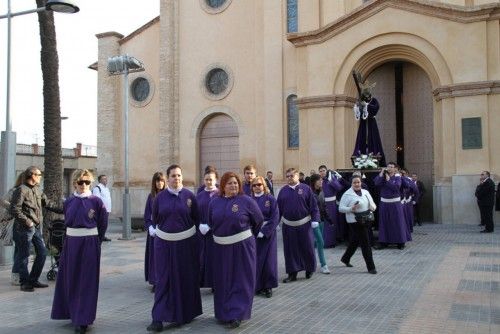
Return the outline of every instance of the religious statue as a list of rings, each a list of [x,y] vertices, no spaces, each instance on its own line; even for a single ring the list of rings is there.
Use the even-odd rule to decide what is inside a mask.
[[[379,108],[379,103],[376,98],[372,97],[372,90],[376,83],[371,84],[367,81],[364,81],[360,73],[354,70],[352,73],[355,81],[358,93],[358,99],[353,108],[355,118],[359,121],[359,125],[353,156],[353,162],[356,157],[366,157],[364,156],[376,157],[379,166],[385,166],[385,158],[375,116],[377,115]]]

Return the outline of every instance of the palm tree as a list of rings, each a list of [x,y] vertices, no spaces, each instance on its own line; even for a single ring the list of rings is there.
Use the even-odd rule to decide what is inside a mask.
[[[44,171],[45,175],[44,180],[44,191],[51,200],[60,201],[62,197],[62,164],[61,141],[61,123],[60,100],[58,73],[59,68],[54,17],[52,11],[43,11],[38,13],[41,47],[41,65],[43,80],[44,118],[44,134],[45,148]],[[36,0],[37,7],[44,7],[47,0]]]

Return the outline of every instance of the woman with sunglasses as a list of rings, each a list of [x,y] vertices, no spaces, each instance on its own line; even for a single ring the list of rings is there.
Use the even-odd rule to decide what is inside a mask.
[[[255,235],[263,221],[263,216],[255,201],[243,193],[242,182],[234,172],[227,172],[221,177],[220,194],[211,200],[209,208],[208,224],[213,233],[214,243],[213,279],[214,295],[214,310],[216,319],[227,324],[232,328],[238,328],[242,320],[250,319],[255,290],[256,268],[256,262]]]
[[[214,243],[213,238],[208,226],[208,208],[211,201],[218,193],[218,189],[216,186],[218,176],[215,169],[207,169],[206,167],[204,177],[204,188],[196,195],[198,206],[200,220],[199,231],[198,235],[200,244],[200,287],[205,288],[213,288],[213,245]]]
[[[152,218],[152,209],[154,200],[159,192],[165,188],[165,175],[161,172],[155,172],[152,178],[150,194],[148,196],[144,212],[144,228],[149,232],[146,238],[145,259],[144,269],[145,277],[145,281],[149,283],[152,287],[151,291],[154,292],[155,286],[154,254],[154,238],[156,235],[156,226]]]
[[[67,228],[66,235],[61,253],[53,302],[51,319],[71,319],[77,333],[85,333],[88,326],[94,322],[96,315],[99,285],[101,244],[107,228],[108,214],[102,201],[99,197],[91,195],[90,184],[94,179],[91,171],[78,169],[74,172],[72,177],[75,191],[64,203],[65,224]]]
[[[256,278],[256,294],[263,294],[268,298],[272,297],[272,289],[278,286],[277,246],[276,228],[279,223],[279,213],[276,199],[271,195],[263,176],[258,176],[252,180],[252,197],[256,202],[264,217],[264,221],[257,235],[256,241],[257,255]]]

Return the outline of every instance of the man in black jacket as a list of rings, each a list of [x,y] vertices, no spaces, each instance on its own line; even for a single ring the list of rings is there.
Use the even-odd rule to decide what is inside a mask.
[[[493,208],[495,200],[495,187],[494,182],[491,180],[489,171],[483,171],[480,175],[480,184],[476,188],[475,195],[477,199],[481,217],[481,225],[485,226],[484,230],[481,231],[481,233],[492,233],[494,229],[493,220]]]
[[[25,182],[16,189],[13,194],[10,207],[11,213],[14,218],[13,238],[19,251],[15,255],[14,266],[19,269],[21,287],[21,291],[31,292],[36,288],[45,288],[49,285],[39,282],[39,278],[42,272],[47,255],[47,251],[41,234],[40,227],[43,221],[43,207],[55,212],[62,213],[62,208],[58,205],[48,199],[47,196],[40,191],[39,186],[42,175],[40,169],[35,166],[31,166],[24,172],[25,178]],[[32,243],[36,252],[36,256],[30,273],[28,271],[28,260],[30,253],[30,243]]]

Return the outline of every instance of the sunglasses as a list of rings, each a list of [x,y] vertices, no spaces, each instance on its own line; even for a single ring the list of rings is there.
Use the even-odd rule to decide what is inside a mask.
[[[257,184],[252,184],[253,187],[259,187],[264,185],[261,183],[255,183]]]
[[[40,173],[36,174],[32,174],[35,176],[42,176],[42,174]]]
[[[86,185],[90,185],[91,183],[91,181],[89,180],[80,180],[76,182],[77,184],[81,186],[81,185],[85,184]]]

